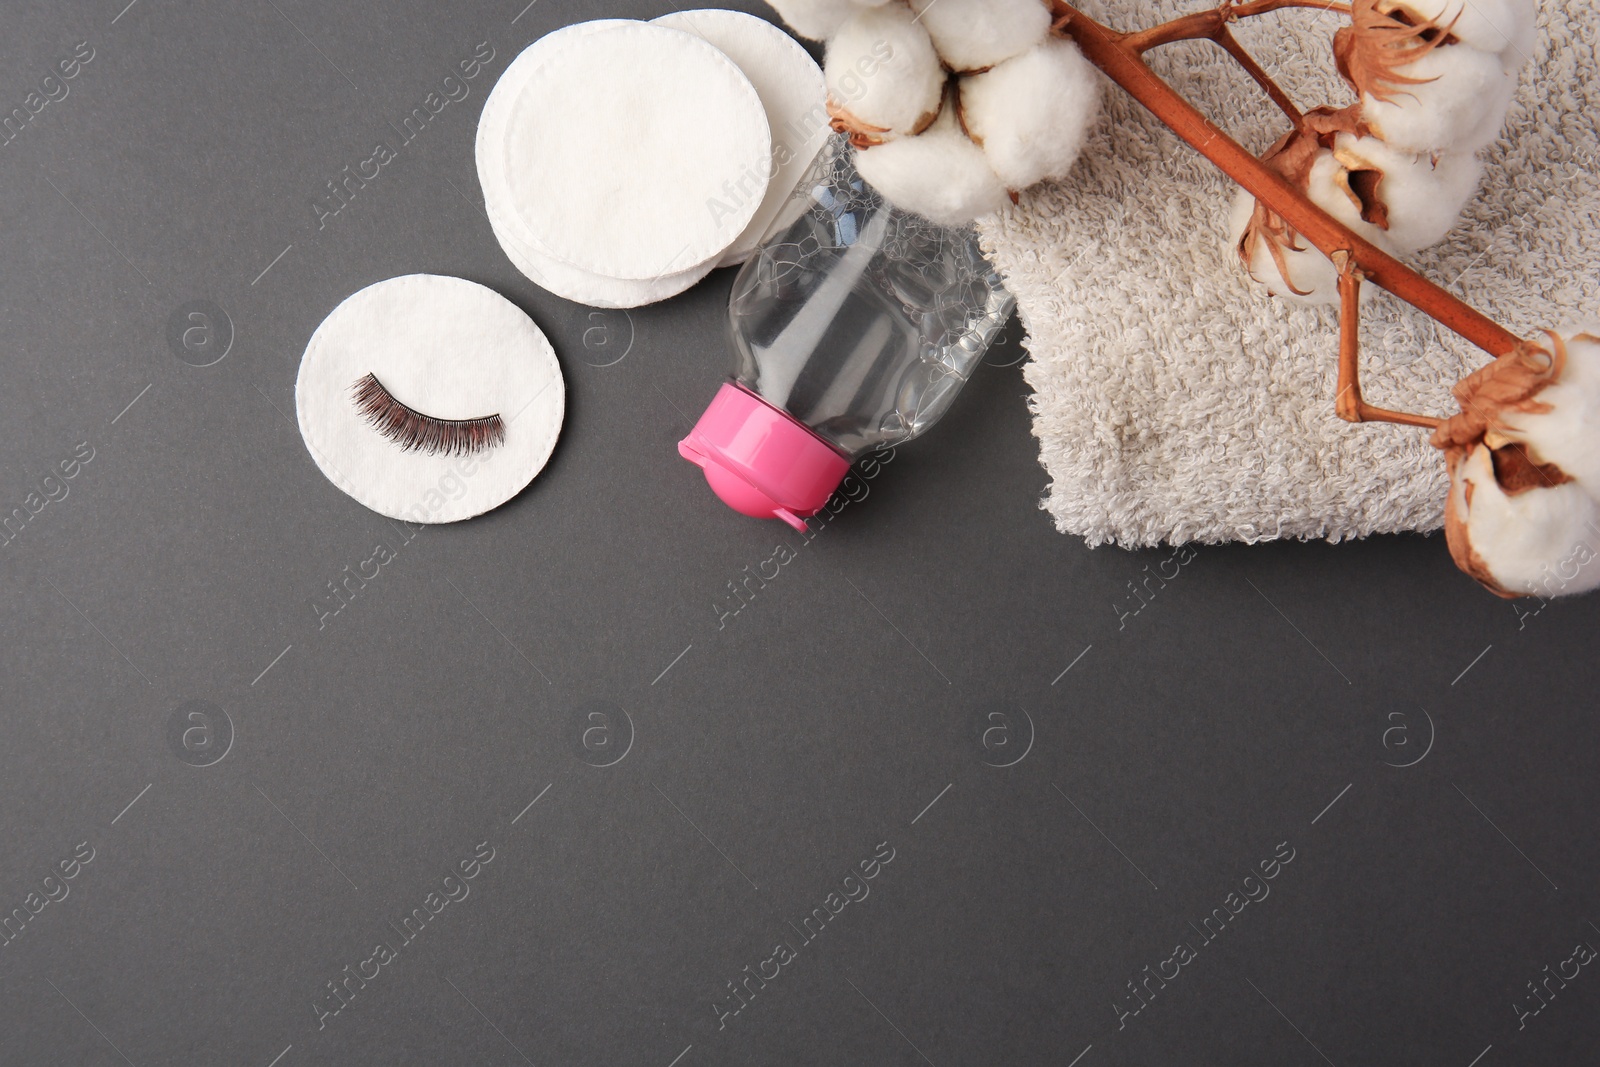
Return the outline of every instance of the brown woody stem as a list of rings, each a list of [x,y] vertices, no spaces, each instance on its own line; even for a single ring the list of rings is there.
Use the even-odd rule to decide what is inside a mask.
[[[1338,370],[1338,390],[1335,404],[1336,412],[1341,419],[1352,422],[1362,422],[1363,401],[1359,377],[1360,333],[1360,296],[1362,275],[1350,260],[1349,254],[1340,252],[1334,262],[1340,269],[1338,287],[1341,303],[1340,326],[1340,346]]]
[[[1218,8],[1181,17],[1148,29],[1123,35],[1129,46],[1140,54],[1153,48],[1183,40],[1216,39],[1219,30],[1242,18],[1253,17],[1289,8],[1307,8],[1349,15],[1352,9],[1346,4],[1311,0],[1257,0],[1247,3],[1238,3],[1228,0]],[[1065,5],[1053,4],[1056,13],[1059,18]]]
[[[1304,119],[1302,113],[1287,94],[1239,42],[1225,24],[1212,39],[1221,47],[1257,82],[1273,101],[1288,117],[1295,127],[1299,128]]]
[[[1349,12],[1345,6],[1305,0],[1262,0],[1241,4],[1231,3],[1134,34],[1121,34],[1087,17],[1063,0],[1049,0],[1055,19],[1055,32],[1074,41],[1090,61],[1171,129],[1331,259],[1341,252],[1362,277],[1408,302],[1496,358],[1522,343],[1514,334],[1344,226],[1216,126],[1145,64],[1141,52],[1171,41],[1204,38],[1216,40],[1232,20],[1292,7]],[[1427,427],[1437,426],[1440,420],[1361,405],[1356,411],[1361,417]],[[1281,108],[1288,99],[1278,90],[1273,96]],[[1346,317],[1359,314],[1358,306],[1344,311]],[[1271,81],[1263,72],[1257,79],[1264,86]]]
[[[1231,0],[1227,0],[1221,7],[1188,15],[1143,31],[1120,35],[1124,45],[1139,55],[1156,47],[1187,40],[1211,40],[1224,49],[1264,90],[1298,129],[1304,117],[1288,95],[1238,42],[1229,28],[1231,23],[1242,15],[1253,15],[1288,6],[1299,6],[1299,0],[1267,0],[1241,8]],[[1052,8],[1060,17],[1060,6]]]
[[[1364,402],[1360,382],[1360,295],[1363,276],[1347,252],[1335,252],[1333,259],[1340,272],[1338,287],[1341,301],[1339,358],[1336,412],[1340,418],[1350,422],[1386,422],[1431,429],[1437,428],[1444,421],[1437,418],[1375,407]]]

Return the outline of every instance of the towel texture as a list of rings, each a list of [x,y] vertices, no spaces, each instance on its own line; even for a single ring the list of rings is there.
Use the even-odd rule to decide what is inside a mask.
[[[1225,233],[1234,184],[1109,82],[1104,116],[1069,180],[1035,189],[1017,206],[980,223],[984,245],[1016,295],[1031,357],[1026,373],[1042,462],[1052,481],[1044,505],[1060,529],[1098,545],[1359,537],[1377,533],[1436,529],[1441,525],[1448,477],[1424,430],[1342,423],[1334,413],[1338,329],[1335,309],[1296,309],[1249,285]],[[1478,195],[1446,240],[1409,260],[1418,270],[1523,335],[1600,315],[1600,80],[1594,79],[1600,23],[1591,0],[1541,0],[1540,32],[1501,140],[1486,152],[1487,174]],[[1370,403],[1442,415],[1455,411],[1449,387],[1488,357],[1387,294],[1378,294],[1365,314],[1363,385]],[[1151,53],[1155,70],[1251,150],[1261,152],[1288,129],[1286,121],[1219,48],[1191,42]],[[1331,35],[1344,21],[1331,13],[1297,10],[1244,21],[1237,34],[1302,106],[1348,104],[1354,97],[1332,69]],[[1146,26],[1201,8],[1208,0],[1085,0],[1084,11],[1120,29]]]

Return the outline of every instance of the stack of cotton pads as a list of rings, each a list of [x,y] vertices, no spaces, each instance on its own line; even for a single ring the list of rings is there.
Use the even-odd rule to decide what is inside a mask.
[[[536,284],[566,299],[597,307],[626,308],[667,299],[691,287],[718,266],[735,265],[747,259],[779,219],[795,187],[829,137],[823,74],[803,48],[779,28],[753,16],[725,9],[673,13],[652,23],[604,19],[564,28],[535,42],[510,65],[485,103],[476,143],[477,164],[491,225],[508,258]]]

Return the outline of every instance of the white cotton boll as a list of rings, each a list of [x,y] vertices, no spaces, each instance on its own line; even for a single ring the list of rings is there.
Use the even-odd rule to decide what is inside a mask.
[[[1337,272],[1330,260],[1302,237],[1297,242],[1300,250],[1284,249],[1285,272],[1280,272],[1267,239],[1257,240],[1247,268],[1250,277],[1277,296],[1292,303],[1313,306],[1338,304]],[[1237,250],[1255,210],[1257,200],[1242,188],[1235,199],[1230,216],[1230,247]]]
[[[1501,138],[1505,128],[1507,116],[1517,92],[1517,80],[1514,74],[1509,74],[1504,80],[1488,90],[1481,102],[1481,118],[1478,124],[1462,135],[1457,147],[1459,151],[1474,152],[1492,145]]]
[[[909,8],[899,3],[859,11],[840,28],[827,47],[825,71],[830,107],[838,117],[842,111],[876,138],[885,141],[921,131],[939,114],[946,74],[925,28],[915,21]]]
[[[928,31],[939,54],[950,68],[959,72],[982,70],[1019,55],[1043,41],[1048,34],[1051,21],[1049,9],[1039,0],[909,0],[911,7]]]
[[[1519,68],[1531,52],[1537,35],[1535,0],[1391,0],[1379,6],[1384,12],[1405,11],[1417,22],[1432,20],[1445,27],[1463,44],[1478,51],[1499,55],[1506,54],[1507,61]]]
[[[982,147],[993,169],[1010,189],[1021,191],[1045,179],[1064,177],[1079,156],[1088,130],[1098,110],[1099,84],[1097,72],[1070,40],[1050,39],[982,74],[962,78],[959,85],[960,118],[972,139]]]
[[[1330,150],[1324,149],[1319,151],[1310,173],[1305,190],[1313,202],[1359,235],[1387,250],[1391,247],[1383,230],[1362,218],[1363,204],[1351,187],[1349,173]]]
[[[822,41],[832,37],[846,21],[860,10],[859,5],[852,0],[767,0],[768,3],[793,30],[802,37]]]
[[[1582,593],[1600,587],[1600,560],[1595,552],[1600,543],[1600,503],[1575,482],[1508,495],[1496,480],[1491,451],[1482,443],[1471,450],[1454,470],[1449,505],[1449,528],[1453,551],[1469,573],[1509,594],[1550,596]]]
[[[1415,252],[1441,241],[1454,226],[1462,210],[1475,194],[1484,167],[1472,153],[1418,154],[1399,150],[1377,138],[1339,134],[1334,151],[1337,159],[1349,172],[1378,171],[1384,175],[1376,188],[1376,195],[1388,209],[1387,239],[1401,252]]]
[[[1593,496],[1600,497],[1600,325],[1575,334],[1566,343],[1566,359],[1560,377],[1537,394],[1536,401],[1551,410],[1539,412],[1505,411],[1499,417],[1510,432],[1530,449],[1540,462],[1555,465]]]
[[[1272,254],[1272,239],[1266,234],[1258,234],[1247,268],[1250,276],[1280,297],[1293,303],[1315,306],[1339,304],[1338,272],[1334,264],[1303,235],[1296,235],[1295,247],[1281,247],[1286,272],[1281,272]],[[1330,150],[1320,149],[1303,186],[1311,201],[1363,238],[1392,254],[1396,249],[1383,230],[1363,219],[1361,202],[1349,185],[1349,174]],[[1236,249],[1253,219],[1256,203],[1253,196],[1241,189],[1231,209],[1230,232]],[[1376,288],[1364,286],[1360,292],[1363,302],[1371,298]]]
[[[895,206],[946,226],[963,226],[981,216],[998,210],[1010,203],[1009,192],[990,166],[983,152],[962,132],[954,116],[954,106],[946,107],[936,122],[924,133],[856,152],[855,161],[859,174]]]
[[[1363,95],[1363,117],[1374,134],[1395,147],[1413,152],[1475,151],[1494,141],[1498,136],[1515,87],[1515,77],[1507,74],[1497,56],[1460,45],[1438,47],[1413,63],[1395,69],[1398,74],[1424,80],[1421,84],[1406,84],[1394,90],[1392,101],[1381,101],[1369,93]]]
[[[1397,253],[1398,249],[1386,231],[1363,218],[1363,203],[1350,184],[1350,174],[1330,150],[1322,149],[1318,153],[1306,184],[1306,191],[1312,201],[1353,232],[1391,255]],[[1376,290],[1376,286],[1363,286],[1362,298],[1370,298]],[[1313,249],[1313,253],[1328,263],[1335,279],[1337,274],[1330,261]],[[1309,244],[1303,237],[1300,243]]]

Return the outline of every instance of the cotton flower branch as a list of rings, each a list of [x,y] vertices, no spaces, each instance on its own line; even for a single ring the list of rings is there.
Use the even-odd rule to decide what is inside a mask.
[[[1401,263],[1395,256],[1341,222],[1270,165],[1258,159],[1220,129],[1149,68],[1128,36],[1100,25],[1061,0],[1052,0],[1056,31],[1074,41],[1091,63],[1163,121],[1173,132],[1214,163],[1331,262],[1335,253],[1342,252],[1361,270],[1364,279],[1407,301],[1492,355],[1499,356],[1516,348],[1520,341],[1514,334]],[[1237,16],[1242,9],[1260,13],[1301,4],[1268,0],[1245,8],[1229,4],[1219,10]]]

